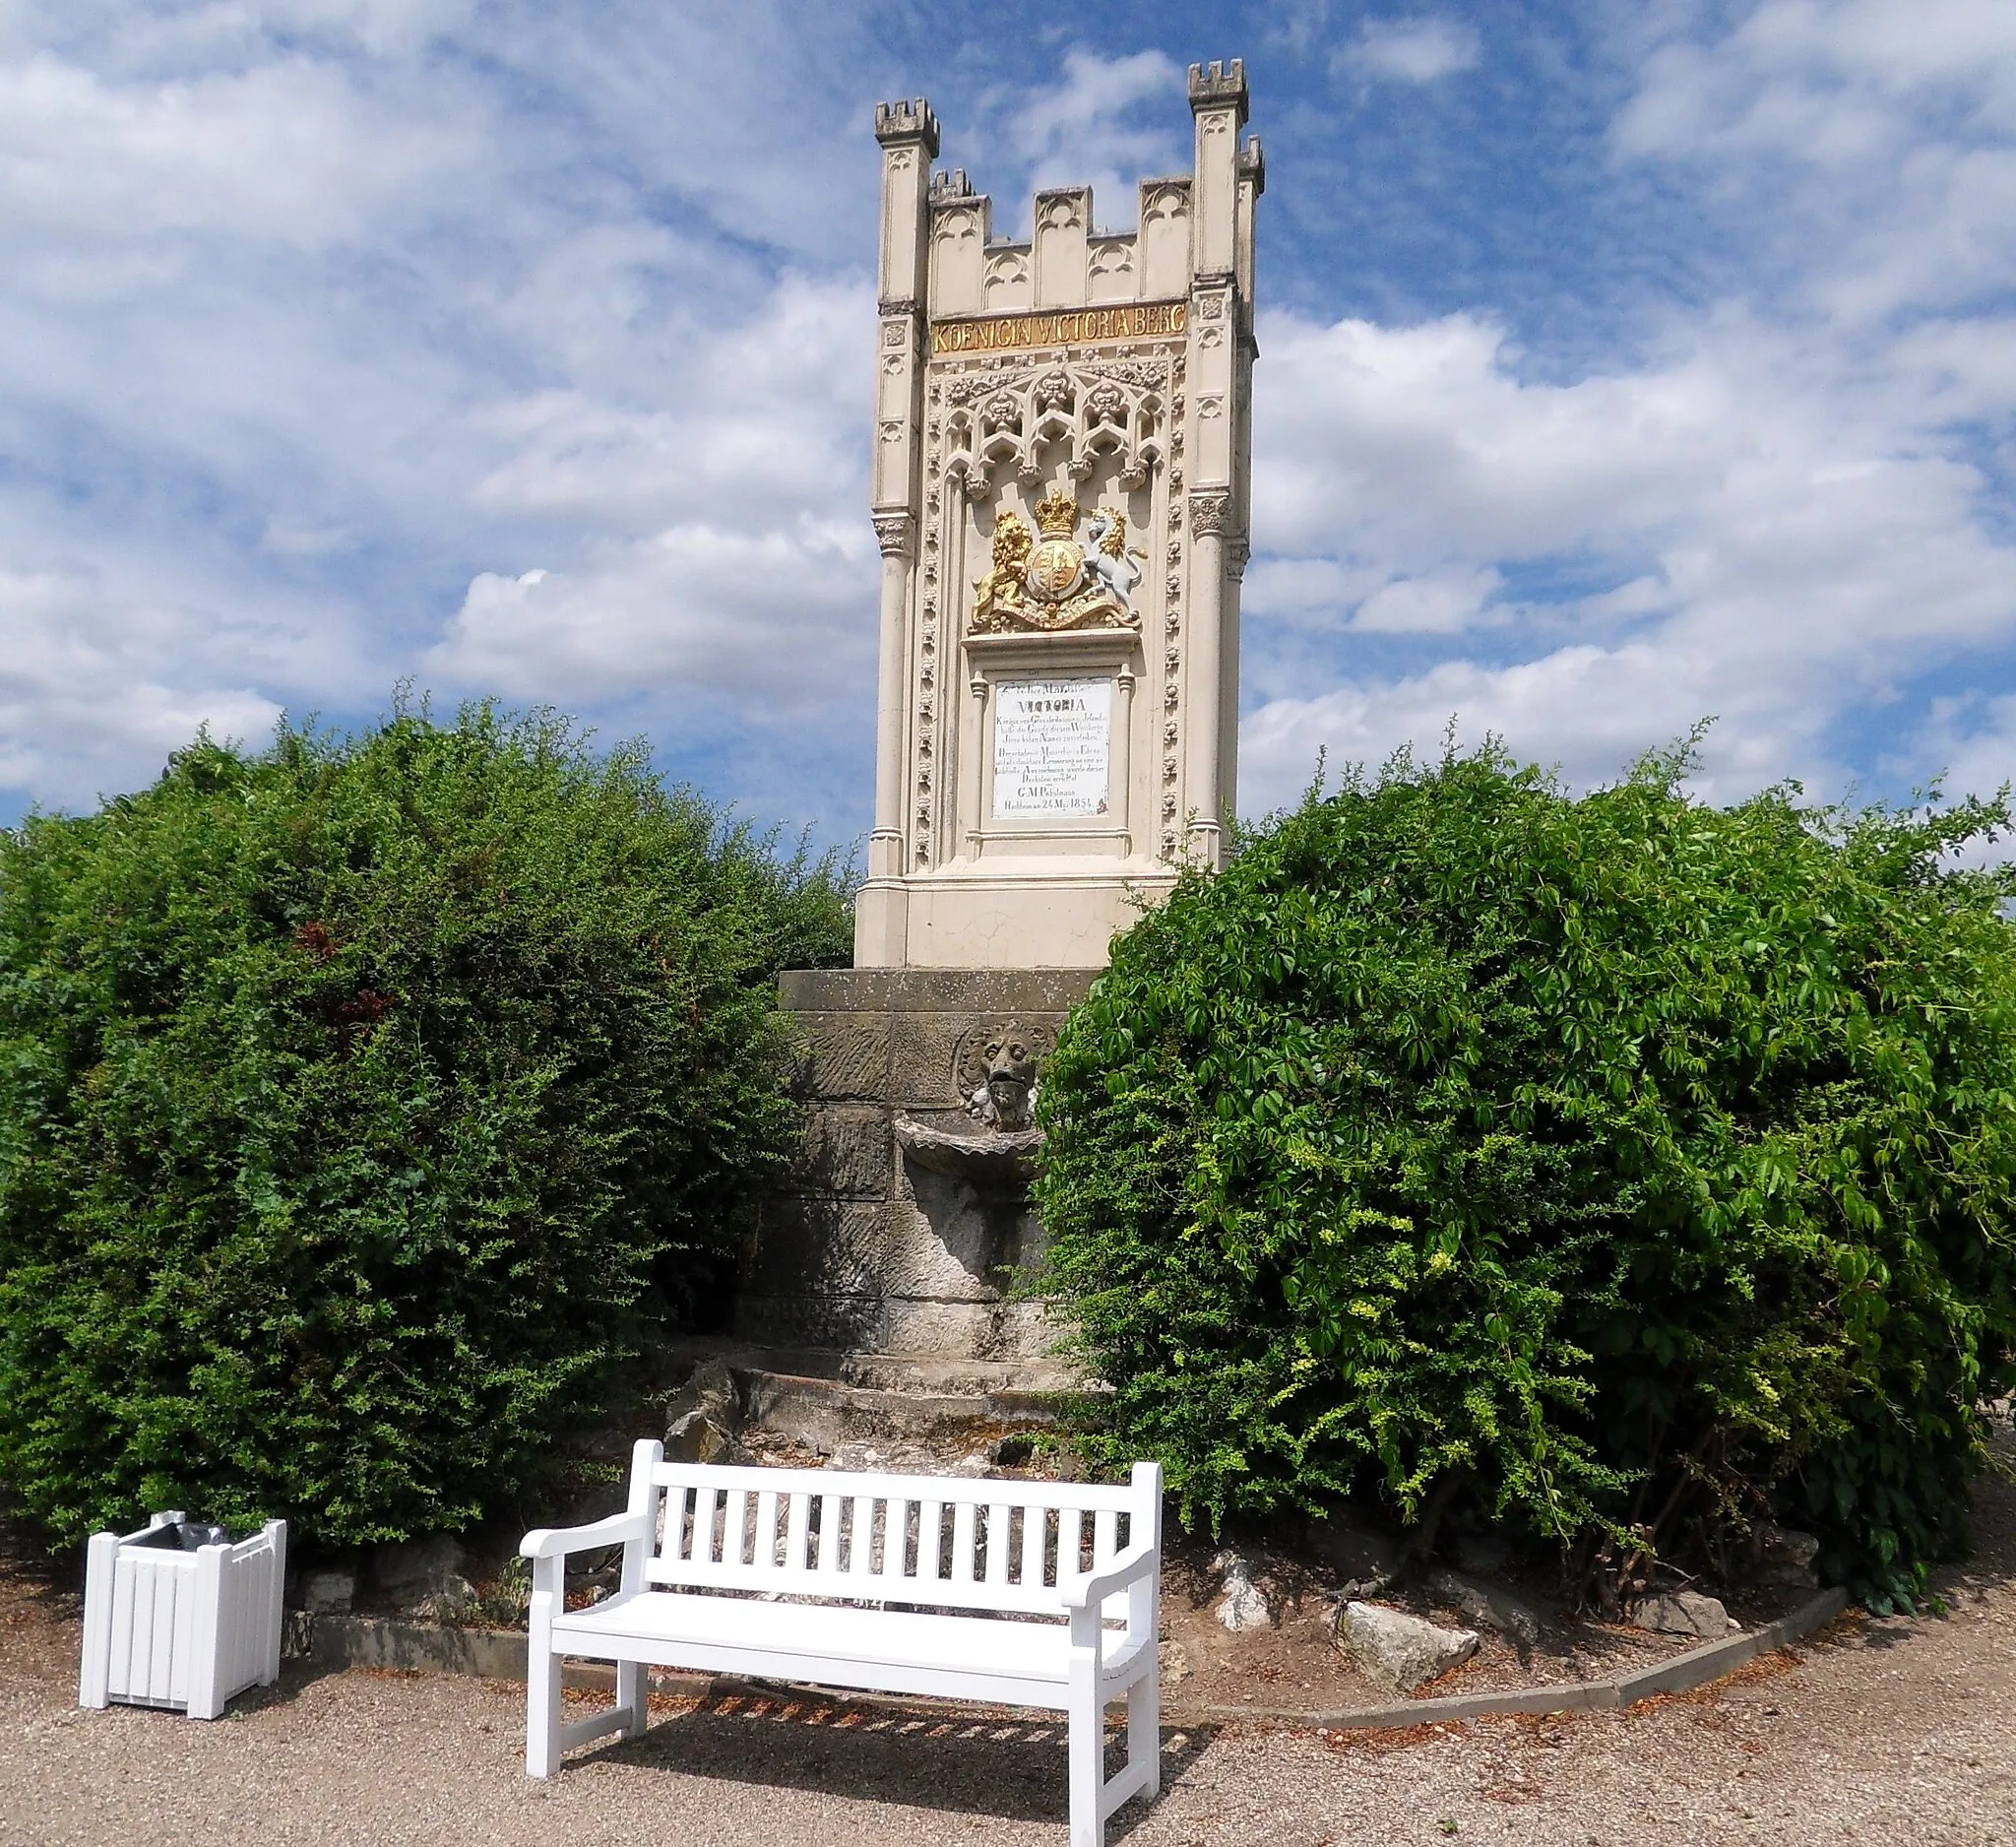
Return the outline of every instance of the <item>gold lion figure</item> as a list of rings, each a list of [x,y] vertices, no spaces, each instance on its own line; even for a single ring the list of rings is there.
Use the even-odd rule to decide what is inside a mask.
[[[975,583],[976,603],[971,626],[976,633],[1007,626],[1023,613],[1025,576],[1034,541],[1029,527],[1012,512],[1003,512],[996,521],[992,543],[991,569]]]

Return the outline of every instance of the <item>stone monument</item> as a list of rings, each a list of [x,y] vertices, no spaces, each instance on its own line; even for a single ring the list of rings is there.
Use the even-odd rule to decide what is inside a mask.
[[[1037,1305],[1010,1300],[1008,1286],[1040,1242],[1025,1194],[1038,1133],[1030,1117],[1041,1058],[1107,955],[1111,937],[1168,890],[1182,865],[1221,866],[1235,776],[1239,583],[1247,553],[1255,203],[1264,183],[1241,62],[1190,67],[1194,172],[1143,181],[1132,233],[1099,228],[1089,186],[1038,192],[1028,242],[995,238],[989,203],[959,169],[934,173],[939,126],[923,99],[877,106],[882,177],[871,502],[881,560],[874,830],[856,919],[854,969],[786,975],[782,993],[804,1038],[805,1145],[793,1181],[768,1204],[737,1315],[745,1340],[1000,1369],[995,1380],[1036,1376],[1046,1345]]]
[[[1248,99],[1240,62],[1191,69],[1195,173],[1141,182],[1134,233],[1096,230],[1090,187],[1039,192],[1029,243],[995,242],[988,200],[958,169],[932,176],[938,126],[923,100],[877,109],[883,166],[872,507],[882,557],[875,817],[857,919],[855,965],[864,968],[1099,968],[1141,898],[1166,892],[1182,859],[1217,866],[1234,795],[1239,580],[1243,569],[1249,482],[1253,216],[1264,175],[1257,143],[1238,144]]]

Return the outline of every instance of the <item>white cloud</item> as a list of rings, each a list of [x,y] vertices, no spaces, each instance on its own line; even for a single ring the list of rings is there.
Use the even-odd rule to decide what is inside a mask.
[[[690,343],[654,371],[651,403],[622,402],[605,393],[559,389],[488,408],[480,419],[504,457],[473,488],[478,503],[502,513],[547,515],[598,535],[572,567],[476,575],[443,642],[426,656],[425,668],[453,684],[582,701],[629,697],[657,682],[699,684],[779,721],[871,696],[876,549],[860,508],[866,493],[862,433],[869,420],[867,369],[856,361],[869,348],[873,301],[864,287],[786,280],[753,321]]]
[[[1708,738],[1701,789],[1710,798],[1741,795],[1793,769],[1823,783],[1840,778],[1839,766],[1826,758],[1808,716],[1760,685],[1726,675],[1712,654],[1682,645],[1630,644],[1616,649],[1575,645],[1504,668],[1454,660],[1414,674],[1353,682],[1310,697],[1275,699],[1242,725],[1241,806],[1250,814],[1288,803],[1306,784],[1320,748],[1333,762],[1379,762],[1402,744],[1432,752],[1452,719],[1466,748],[1495,732],[1521,757],[1560,768],[1579,786],[1609,780],[1646,749],[1670,742],[1711,712],[1721,721]]]
[[[1829,730],[1850,706],[1889,700],[1902,680],[2016,639],[2016,548],[1998,541],[1983,518],[1984,482],[1945,426],[1955,386],[1925,361],[1869,376],[1827,346],[1730,313],[1674,335],[1658,364],[1565,384],[1523,381],[1500,331],[1463,315],[1406,330],[1275,317],[1263,331],[1257,421],[1275,436],[1256,462],[1256,543],[1272,555],[1255,576],[1247,675],[1261,702],[1244,724],[1249,805],[1272,806],[1300,788],[1319,743],[1352,757],[1433,740],[1453,714],[1472,737],[1495,729],[1519,751],[1597,777],[1718,712],[1708,762],[1725,791],[1795,770],[1839,779]],[[1453,660],[1381,678],[1350,670],[1351,639],[1371,633],[1452,634],[1488,620],[1499,660]],[[1320,627],[1325,593],[1358,609],[1334,658],[1346,666],[1335,690],[1310,694],[1306,631]],[[1512,570],[1591,585],[1537,598],[1512,590]]]
[[[1502,581],[1498,571],[1489,567],[1449,566],[1392,581],[1360,603],[1351,625],[1357,632],[1435,634],[1456,633],[1477,623]]]
[[[995,234],[1028,236],[1031,192],[1043,187],[1091,185],[1095,193],[1095,218],[1101,227],[1130,224],[1135,217],[1137,178],[1189,170],[1190,159],[1181,100],[1185,93],[1184,69],[1161,49],[1107,57],[1076,46],[1064,52],[1058,72],[1035,89],[998,87],[980,99],[977,121],[948,127],[947,160],[957,161],[961,146],[984,149],[987,170],[971,175],[983,191],[993,187]]]
[[[1631,152],[1690,155],[1783,153],[1822,167],[1857,162],[1924,142],[1924,124],[1917,109],[1930,96],[1960,105],[1960,130],[2016,127],[2016,13],[1990,0],[1924,0],[1905,10],[1889,0],[1764,0],[1719,39],[1693,32],[1654,40],[1646,56],[1640,88],[1614,124],[1617,141]]]
[[[474,579],[445,642],[426,658],[429,670],[451,683],[495,689],[511,697],[596,703],[641,695],[670,683],[700,686],[776,720],[823,714],[846,688],[858,699],[869,692],[874,643],[873,545],[850,520],[841,525],[750,534],[681,524],[644,539],[596,547],[583,571],[568,573],[534,570],[512,579],[486,573]]]
[[[200,230],[307,249],[361,235],[388,202],[441,184],[445,170],[472,158],[471,141],[443,122],[405,115],[376,103],[332,66],[297,58],[181,81],[115,83],[43,54],[0,66],[0,232],[16,244],[29,237],[62,249],[93,242],[125,245]]]
[[[207,724],[215,736],[262,742],[280,716],[280,705],[231,673],[230,649],[202,612],[97,576],[0,573],[0,785],[32,790],[46,805],[84,806],[133,784],[139,765],[158,766]]]
[[[2016,151],[2007,142],[2016,125],[2016,10],[1989,0],[1935,0],[1906,9],[1884,0],[1766,0],[1720,37],[1693,32],[1658,37],[1647,47],[1639,89],[1613,123],[1612,139],[1620,156],[1706,164],[1725,193],[1771,226],[1778,257],[1794,272],[1796,295],[1847,321],[1868,323],[1908,307],[1948,307],[2016,283]]]
[[[1342,72],[1421,84],[1477,67],[1480,60],[1480,35],[1469,26],[1429,16],[1363,21],[1356,39],[1335,53],[1334,65]]]
[[[821,61],[852,29],[745,8],[734,23],[571,17],[564,32],[533,9],[476,10],[461,0],[284,0],[183,7],[78,3],[0,12],[0,230],[8,237],[9,283],[0,299],[0,554],[15,586],[1,605],[0,789],[69,801],[149,778],[202,716],[256,736],[280,706],[368,713],[416,665],[467,687],[622,698],[647,661],[721,690],[743,665],[742,708],[755,711],[780,640],[863,578],[861,497],[871,302],[852,276],[779,277],[758,240],[775,226],[811,245],[870,249],[874,153],[858,119],[846,122],[855,164],[805,156],[849,110]],[[552,570],[523,620],[491,587],[536,563]],[[620,660],[599,650],[602,611],[637,627]],[[818,76],[779,123],[751,95],[786,102],[792,69]],[[655,626],[668,598],[680,641],[662,641]],[[443,32],[467,34],[451,57],[433,49]]]
[[[869,420],[868,371],[860,356],[869,350],[873,322],[872,291],[858,283],[814,283],[787,276],[748,322],[720,329],[683,325],[672,329],[640,377],[590,381],[592,387],[558,387],[485,407],[477,419],[503,455],[473,489],[480,503],[503,512],[560,514],[605,529],[633,531],[671,510],[762,531],[803,516],[844,517],[865,503],[864,432]]]
[[[1708,175],[1708,202],[1753,294],[1669,315],[1643,350],[1560,381],[1524,377],[1521,353],[1489,316],[1461,313],[1412,328],[1276,317],[1257,375],[1256,535],[1248,679],[1259,700],[1244,724],[1249,806],[1287,799],[1305,780],[1316,747],[1375,759],[1403,740],[1430,746],[1453,714],[1471,739],[1495,729],[1518,750],[1592,781],[1714,712],[1707,786],[1729,795],[1795,772],[1832,794],[1853,779],[1838,736],[1894,708],[1882,775],[1919,781],[1950,762],[1956,788],[1991,788],[2016,766],[2016,724],[1997,697],[1951,700],[1926,719],[1912,687],[2003,656],[2016,639],[2016,556],[1987,456],[2009,448],[2016,392],[2006,295],[2016,281],[2016,11],[1950,0],[1904,12],[1879,0],[1765,0],[1725,31],[1684,1],[1641,15],[1641,82],[1611,128],[1616,158]],[[1430,637],[1441,617],[1446,659],[1354,664],[1354,639],[1398,626]],[[1308,637],[1337,629],[1355,605],[1322,684]],[[1488,616],[1488,651],[1465,624]]]

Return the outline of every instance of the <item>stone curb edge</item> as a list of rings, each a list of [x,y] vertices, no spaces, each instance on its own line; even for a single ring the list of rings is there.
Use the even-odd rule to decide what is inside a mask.
[[[1692,1691],[1822,1626],[1849,1607],[1845,1589],[1823,1592],[1778,1622],[1694,1649],[1655,1667],[1601,1680],[1525,1689],[1405,1701],[1368,1709],[1317,1710],[1245,1704],[1190,1706],[1166,1700],[1164,1718],[1171,1724],[1216,1719],[1263,1719],[1336,1731],[1382,1731],[1506,1715],[1535,1715],[1625,1707],[1650,1696]],[[286,1654],[330,1667],[426,1671],[524,1681],[528,1640],[518,1631],[422,1624],[363,1616],[314,1616],[288,1612]],[[575,1663],[563,1671],[567,1686],[607,1688],[613,1685],[613,1669]],[[653,1684],[708,1694],[714,1678],[656,1671]],[[879,1703],[874,1695],[849,1694],[862,1703]]]
[[[1845,1588],[1827,1589],[1779,1621],[1690,1650],[1662,1664],[1617,1677],[1511,1691],[1479,1693],[1399,1702],[1378,1708],[1317,1711],[1250,1705],[1207,1705],[1188,1709],[1205,1718],[1260,1717],[1339,1731],[1391,1730],[1440,1722],[1462,1722],[1490,1716],[1550,1714],[1570,1711],[1623,1708],[1655,1695],[1692,1691],[1816,1629],[1843,1613],[1850,1602]]]

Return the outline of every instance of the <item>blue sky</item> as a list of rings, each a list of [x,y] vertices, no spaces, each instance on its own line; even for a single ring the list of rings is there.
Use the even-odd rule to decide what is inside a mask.
[[[1135,178],[1188,166],[1187,62],[1243,55],[1270,178],[1262,208],[1254,528],[1243,669],[1241,806],[1251,814],[1293,797],[1314,764],[1487,731],[1587,785],[1714,713],[1700,787],[1723,799],[1791,774],[1820,795],[1900,797],[1934,775],[1988,793],[2016,770],[2016,8],[1998,0],[1184,6],[866,6],[530,5],[507,0],[0,0],[0,819],[143,785],[199,726],[257,741],[283,709],[348,725],[384,711],[395,684],[560,705],[744,810],[846,842],[868,820],[876,562],[864,503],[877,97],[928,95],[946,149],[1016,225],[1034,185],[1091,178],[1108,223],[1130,222]]]

